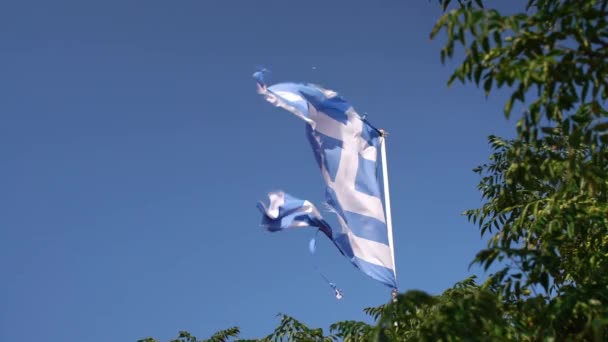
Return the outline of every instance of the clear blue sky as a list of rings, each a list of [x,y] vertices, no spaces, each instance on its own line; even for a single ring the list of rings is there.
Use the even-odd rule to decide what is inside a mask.
[[[239,324],[245,337],[260,337],[272,331],[279,311],[295,316],[311,326],[325,327],[336,320],[365,319],[362,308],[387,302],[390,290],[360,273],[324,239],[319,242],[317,258],[326,274],[344,290],[345,298],[338,302],[313,268],[307,247],[311,229],[274,234],[261,231],[256,203],[270,190],[281,189],[319,204],[323,201],[323,184],[304,133],[304,122],[264,102],[256,93],[252,73],[258,64],[272,68],[271,82],[298,81],[318,83],[341,93],[376,126],[389,130],[388,148],[398,279],[402,291],[418,288],[436,294],[471,274],[467,265],[483,244],[476,229],[460,212],[480,204],[476,175],[470,170],[488,158],[487,134],[512,135],[514,124],[501,117],[502,98],[494,95],[487,100],[475,87],[445,87],[452,66],[441,66],[438,41],[430,41],[428,34],[440,11],[435,1],[291,1],[125,0],[119,1],[6,1],[0,9],[0,341],[133,341],[149,335],[165,341],[184,329],[203,337],[219,329]]]

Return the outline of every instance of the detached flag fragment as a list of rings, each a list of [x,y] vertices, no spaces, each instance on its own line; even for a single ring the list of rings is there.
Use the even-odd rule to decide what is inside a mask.
[[[271,232],[292,228],[311,227],[321,230],[354,266],[372,278],[392,288],[397,289],[391,224],[382,200],[382,186],[379,175],[380,151],[384,144],[383,132],[372,126],[356,112],[354,108],[335,92],[313,84],[281,83],[266,87],[262,71],[253,74],[257,81],[258,92],[269,102],[294,114],[306,122],[306,134],[326,185],[325,190],[326,203],[338,219],[339,227],[331,227],[323,218],[315,206],[308,201],[298,199],[281,191],[269,193],[269,205],[260,204],[259,208],[263,214],[262,225]]]

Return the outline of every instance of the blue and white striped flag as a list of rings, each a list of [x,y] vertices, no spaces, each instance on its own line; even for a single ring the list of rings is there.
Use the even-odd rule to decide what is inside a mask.
[[[283,192],[276,192],[269,194],[269,206],[261,205],[260,208],[264,214],[262,225],[271,231],[300,227],[316,227],[325,233],[351,262],[364,273],[392,288],[397,288],[391,226],[387,225],[378,170],[380,163],[379,153],[383,138],[382,132],[373,127],[353,109],[354,108],[335,92],[318,86],[309,84],[281,83],[267,87],[263,82],[261,73],[257,73],[253,75],[258,79],[258,92],[264,96],[267,101],[294,114],[306,122],[306,133],[325,182],[327,204],[336,215],[340,225],[340,229],[333,228],[325,221],[312,203],[295,198]]]

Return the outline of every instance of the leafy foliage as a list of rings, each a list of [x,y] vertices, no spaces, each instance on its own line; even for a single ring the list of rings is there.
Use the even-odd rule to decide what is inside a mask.
[[[226,342],[238,336],[241,330],[237,327],[234,327],[223,330],[219,331],[214,334],[208,339],[203,339],[205,340],[198,339],[187,331],[180,331],[178,337],[168,342]],[[158,342],[154,339],[149,337],[144,339],[138,340],[138,342]]]
[[[432,39],[445,33],[445,43],[441,51],[441,61],[453,58],[457,47],[464,48],[465,56],[447,82],[473,83],[484,90],[486,97],[501,87],[510,93],[503,114],[508,118],[517,113],[517,137],[511,141],[490,135],[489,143],[493,151],[488,162],[474,169],[481,179],[478,187],[483,199],[482,206],[463,213],[489,241],[487,247],[476,254],[473,264],[498,270],[479,285],[470,277],[437,296],[414,290],[399,294],[394,302],[364,310],[375,323],[345,321],[332,324],[328,336],[320,329],[310,328],[290,316],[282,315],[279,327],[259,341],[579,341],[608,341],[608,138],[608,62],[608,0],[527,0],[519,13],[504,15],[479,0],[438,0],[445,12],[431,32]],[[238,329],[215,334],[210,341],[223,341],[237,336]],[[175,342],[200,342],[183,331]]]
[[[275,342],[288,341],[296,341],[317,342],[332,341],[331,337],[325,337],[322,329],[312,329],[308,327],[294,318],[287,315],[281,314],[281,321],[279,325],[272,334],[263,339],[263,341],[271,341]]]
[[[479,187],[485,202],[482,207],[465,213],[472,222],[478,225],[482,234],[490,237],[488,248],[479,252],[474,262],[489,267],[499,262],[503,267],[487,281],[499,290],[502,301],[516,307],[511,316],[525,336],[563,340],[606,340],[608,335],[608,269],[608,156],[606,147],[608,83],[608,1],[578,0],[544,1],[529,0],[525,12],[504,16],[494,10],[462,2],[439,20],[431,35],[444,30],[449,37],[442,51],[442,58],[452,58],[455,45],[461,44],[466,50],[465,59],[448,81],[474,82],[489,94],[495,87],[510,86],[511,95],[505,106],[505,116],[510,117],[516,102],[525,109],[517,123],[518,138],[509,142],[490,136],[490,143],[494,150],[490,162],[474,170],[482,177]],[[451,1],[442,0],[445,6]]]

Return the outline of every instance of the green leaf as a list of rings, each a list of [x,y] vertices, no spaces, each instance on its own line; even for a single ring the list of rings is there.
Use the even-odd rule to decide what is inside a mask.
[[[507,118],[509,118],[510,114],[511,113],[514,99],[512,98],[510,98],[507,102],[504,109],[504,113]]]
[[[550,135],[559,135],[560,133],[560,129],[556,127],[542,127],[541,130],[544,133]]]
[[[494,41],[497,46],[502,46],[502,40],[501,35],[499,31],[494,31],[493,34]]]
[[[484,36],[482,40],[482,47],[485,53],[489,53],[490,49],[490,47],[489,38],[486,36]]]
[[[476,84],[479,84],[481,76],[483,69],[479,67],[477,67],[474,72],[474,80]]]
[[[603,122],[598,124],[593,127],[593,130],[599,132],[604,132],[608,130],[608,122]]]
[[[540,283],[543,287],[546,292],[550,291],[549,290],[549,277],[548,273],[544,272],[543,271],[540,275]]]
[[[490,94],[492,88],[493,80],[494,80],[493,77],[489,76],[491,77],[487,77],[484,83],[484,89],[486,97]]]

